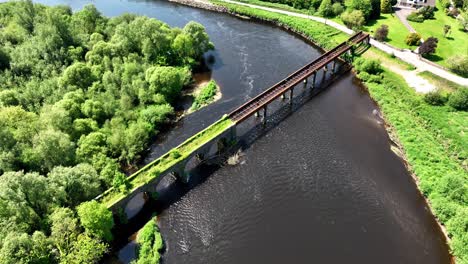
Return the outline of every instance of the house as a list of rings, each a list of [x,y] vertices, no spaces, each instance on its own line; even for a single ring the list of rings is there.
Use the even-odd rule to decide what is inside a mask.
[[[434,2],[437,0],[398,0],[397,6],[399,7],[414,8],[418,8],[424,6],[430,6],[435,7],[436,3]]]

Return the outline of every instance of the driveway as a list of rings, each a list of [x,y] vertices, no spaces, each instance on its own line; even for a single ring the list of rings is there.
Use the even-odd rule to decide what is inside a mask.
[[[406,19],[408,15],[409,15],[416,10],[411,9],[403,8],[396,7],[395,9],[394,7],[395,13],[399,19],[407,29],[411,32],[416,33],[416,32],[412,26],[408,23],[407,19]]]

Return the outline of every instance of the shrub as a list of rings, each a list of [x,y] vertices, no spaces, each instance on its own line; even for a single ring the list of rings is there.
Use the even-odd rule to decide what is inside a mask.
[[[447,15],[448,15],[454,18],[457,18],[460,13],[459,9],[457,8],[453,8],[450,10],[448,10]]]
[[[456,8],[463,8],[467,5],[466,0],[453,0],[453,3]]]
[[[406,44],[410,46],[415,46],[419,45],[421,37],[418,33],[411,33],[406,37],[405,42]]]
[[[428,104],[436,106],[440,106],[445,104],[447,100],[447,98],[438,91],[433,91],[435,92],[430,92],[424,95],[424,101]]]
[[[450,57],[447,61],[448,67],[454,72],[464,77],[468,77],[468,56],[466,55],[456,55],[452,57]]]
[[[323,0],[320,5],[318,11],[319,15],[323,16],[324,17],[329,17],[333,16],[332,1],[330,0]]]
[[[448,102],[449,105],[455,109],[460,111],[464,111],[468,110],[468,88],[461,88],[455,92],[450,95]]]
[[[87,233],[100,239],[103,239],[107,241],[112,241],[112,235],[111,230],[114,226],[114,222],[112,212],[108,210],[106,206],[94,200],[83,203],[77,207],[77,210],[81,224],[85,229]]]
[[[392,8],[392,4],[390,0],[381,0],[381,6],[380,6],[382,14],[383,13],[391,13],[393,11]]]
[[[371,75],[376,75],[381,73],[382,71],[381,65],[380,61],[371,59],[357,58],[359,59],[356,59],[354,64],[357,71],[360,72],[365,72]]]
[[[381,25],[376,31],[374,35],[375,39],[382,41],[386,40],[389,32],[388,27],[387,25]]]
[[[434,18],[434,14],[435,8],[431,6],[424,6],[419,9],[418,9],[417,13],[420,15],[422,15],[424,19],[432,19]]]
[[[440,194],[444,197],[460,204],[468,204],[468,180],[466,176],[459,174],[453,173],[451,174],[446,174],[438,180],[435,191]]]
[[[459,207],[457,204],[444,197],[431,197],[431,206],[433,209],[439,220],[440,220],[445,223],[446,222],[455,215]]]
[[[365,19],[362,11],[358,10],[354,10],[352,11],[345,11],[345,12],[341,14],[341,19],[345,25],[349,28],[354,29],[360,29],[365,23]]]
[[[336,16],[337,16],[344,12],[344,8],[342,4],[338,2],[337,2],[332,5],[333,14]]]
[[[409,15],[408,15],[406,19],[409,21],[416,22],[420,23],[424,21],[424,17],[416,12],[413,12]]]
[[[450,0],[439,0],[443,8],[444,8],[448,9],[450,6]]]
[[[360,72],[358,75],[359,79],[360,79],[364,82],[368,82],[371,76],[371,75],[366,72]]]
[[[437,49],[438,39],[434,37],[430,37],[420,45],[419,49],[419,53],[422,55],[426,55],[435,53],[436,47]]]

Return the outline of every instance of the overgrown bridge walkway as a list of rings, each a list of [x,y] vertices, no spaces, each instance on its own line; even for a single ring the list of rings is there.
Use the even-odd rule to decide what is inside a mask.
[[[348,41],[342,43],[324,54],[315,60],[304,66],[284,79],[244,104],[229,114],[229,118],[236,124],[240,123],[252,115],[259,112],[263,108],[265,116],[266,114],[267,105],[278,97],[283,96],[286,92],[291,91],[290,98],[293,96],[293,88],[303,81],[305,86],[307,83],[307,78],[313,75],[313,79],[312,88],[314,85],[317,72],[322,69],[327,70],[327,65],[333,61],[332,72],[335,72],[335,62],[337,58],[349,51],[356,45],[364,42],[368,43],[370,39],[369,35],[362,32],[358,32],[349,38]]]

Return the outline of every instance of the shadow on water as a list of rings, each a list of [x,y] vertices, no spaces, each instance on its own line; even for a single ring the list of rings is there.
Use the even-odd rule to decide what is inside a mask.
[[[335,74],[327,74],[322,71],[318,73],[315,88],[312,89],[310,83],[305,89],[302,83],[293,88],[296,92],[291,105],[288,99],[277,99],[268,106],[271,112],[268,116],[264,125],[260,117],[252,117],[237,126],[238,142],[219,155],[215,155],[202,162],[190,170],[190,177],[188,182],[184,183],[178,180],[171,174],[165,175],[158,185],[162,187],[157,194],[157,199],[149,197],[140,212],[126,223],[118,223],[114,231],[114,239],[110,255],[105,261],[105,263],[115,263],[119,257],[126,260],[134,258],[136,246],[134,241],[137,233],[151,218],[160,213],[179,201],[189,192],[193,189],[202,184],[214,173],[223,166],[227,166],[226,161],[230,156],[234,155],[240,151],[246,150],[251,147],[254,142],[262,137],[277,126],[284,120],[297,111],[305,104],[325,90],[334,82],[343,77],[343,75],[351,69],[351,66],[344,64],[337,64],[337,69]]]

